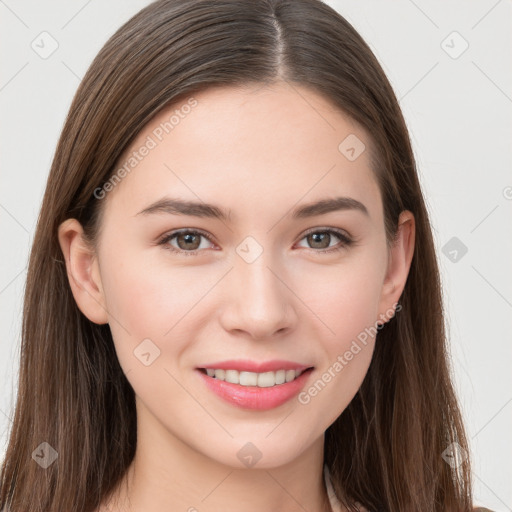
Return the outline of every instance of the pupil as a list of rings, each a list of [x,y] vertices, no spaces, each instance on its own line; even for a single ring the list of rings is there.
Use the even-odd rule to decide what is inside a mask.
[[[328,246],[328,238],[330,235],[326,233],[315,233],[309,236],[313,237],[313,244],[320,243],[321,245],[318,247],[323,248],[324,248]],[[324,242],[327,240],[327,245],[325,245],[325,243],[322,244],[322,238],[324,238]]]
[[[185,239],[185,245],[190,245],[191,242],[193,246],[194,238],[197,238],[197,235],[191,234],[185,234],[181,236]],[[188,247],[189,249],[191,248],[189,247]],[[193,248],[195,248],[194,246]],[[196,244],[197,246],[197,243]]]

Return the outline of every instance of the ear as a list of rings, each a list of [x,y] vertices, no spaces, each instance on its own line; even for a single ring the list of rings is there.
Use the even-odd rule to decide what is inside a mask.
[[[108,323],[108,318],[97,258],[94,252],[84,239],[82,225],[75,219],[67,219],[58,227],[58,235],[59,243],[65,259],[67,274],[73,295],[78,307],[87,318],[98,325]]]
[[[379,324],[386,323],[392,316],[406,283],[414,251],[415,241],[415,222],[414,215],[409,211],[406,210],[401,212],[398,222],[398,230],[396,238],[388,253],[388,266],[382,289],[379,307]]]

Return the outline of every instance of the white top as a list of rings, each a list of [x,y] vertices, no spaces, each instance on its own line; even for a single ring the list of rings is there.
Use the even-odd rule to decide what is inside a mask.
[[[330,473],[326,464],[324,464],[324,479],[326,487],[330,505],[332,512],[343,512],[342,506],[335,493],[332,485]],[[367,512],[369,511],[360,504],[361,503],[356,502],[355,504],[360,512]]]
[[[333,512],[340,512],[342,511],[340,503],[336,496],[331,482],[330,473],[326,464],[324,464],[324,478],[328,496],[330,505]]]

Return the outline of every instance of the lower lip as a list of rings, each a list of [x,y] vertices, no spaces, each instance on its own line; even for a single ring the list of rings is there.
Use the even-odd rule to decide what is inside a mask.
[[[200,374],[208,388],[220,397],[231,404],[241,408],[255,410],[268,410],[279,406],[290,400],[300,392],[313,369],[306,370],[297,378],[290,382],[270,387],[244,386],[227,382],[210,377],[198,369],[196,371]]]

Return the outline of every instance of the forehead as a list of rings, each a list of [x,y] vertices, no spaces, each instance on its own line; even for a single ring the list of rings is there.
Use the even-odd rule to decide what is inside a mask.
[[[258,214],[263,204],[278,211],[280,205],[288,207],[326,197],[349,196],[365,203],[372,217],[381,217],[380,193],[370,163],[371,140],[363,129],[320,94],[302,86],[279,83],[270,86],[256,85],[213,87],[185,97],[159,112],[141,131],[119,160],[116,169],[125,166],[130,171],[109,195],[109,202],[120,202],[127,208],[138,208],[166,194],[223,205],[233,212],[233,217]]]

